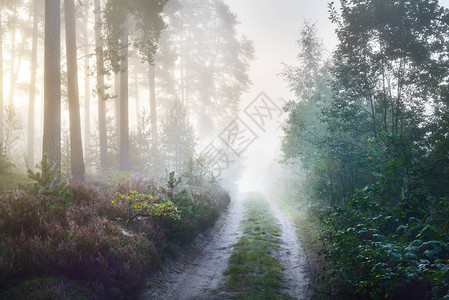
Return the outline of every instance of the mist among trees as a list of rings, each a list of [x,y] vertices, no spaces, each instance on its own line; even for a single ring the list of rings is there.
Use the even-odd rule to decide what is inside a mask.
[[[326,49],[318,21],[297,15],[296,63],[284,64],[283,54],[258,47],[239,27],[242,20],[232,10],[231,0],[0,0],[0,298],[11,299],[215,299],[449,299],[449,11],[440,0],[342,0],[328,3],[326,9],[336,37],[335,49]],[[270,98],[261,90],[252,101],[252,76],[261,82],[272,75],[282,80],[289,98]],[[259,78],[252,68],[259,50],[278,63],[279,73],[267,68]],[[253,4],[283,7],[286,19],[292,1]],[[255,182],[260,191],[245,191],[243,182]],[[257,28],[267,40],[271,28]],[[272,115],[285,111],[281,122]],[[280,129],[271,131],[265,121]],[[276,152],[270,158],[266,149]]]
[[[181,138],[170,137],[170,142],[159,138],[160,132],[174,126],[191,126],[191,139],[214,136],[223,124],[232,119],[239,109],[240,96],[247,90],[250,83],[247,70],[255,52],[250,41],[236,33],[236,17],[223,2],[211,1],[183,3],[176,1],[83,1],[62,3],[59,10],[60,1],[11,1],[2,4],[2,62],[3,68],[2,93],[6,109],[2,110],[2,155],[20,168],[33,168],[44,152],[66,178],[84,181],[87,175],[105,174],[113,170],[164,175],[165,169],[164,158],[170,156],[170,147],[177,147],[179,151],[184,151]],[[195,150],[192,143],[176,162],[176,171],[181,173],[183,166]],[[184,107],[181,118],[186,119],[187,124],[168,124],[173,118],[173,107]],[[19,132],[21,137],[27,135],[27,139],[17,139]],[[181,131],[188,128],[172,128]],[[21,108],[28,108],[27,114]]]

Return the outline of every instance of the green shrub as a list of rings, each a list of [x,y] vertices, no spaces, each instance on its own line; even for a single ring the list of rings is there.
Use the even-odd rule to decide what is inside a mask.
[[[115,195],[111,202],[113,205],[118,201],[128,201],[128,222],[132,221],[137,217],[150,217],[157,223],[163,222],[165,218],[175,221],[180,219],[177,208],[173,204],[171,201],[158,201],[158,199],[153,196],[149,194],[141,194],[134,190],[128,194],[124,195],[119,192]]]
[[[44,155],[42,160],[37,167],[41,172],[34,172],[28,169],[28,175],[29,179],[33,181],[33,185],[27,185],[22,187],[26,192],[32,195],[43,195],[55,197],[56,201],[51,205],[60,207],[64,209],[72,204],[71,199],[72,195],[69,190],[66,182],[62,180],[60,172],[55,171],[53,163],[49,161],[46,155]]]
[[[12,170],[10,169],[14,168],[14,164],[4,157],[5,156],[0,155],[0,173],[6,172]]]
[[[383,192],[376,186],[364,189],[346,202],[346,206],[336,209],[325,219],[326,229],[324,233],[325,240],[329,241],[327,251],[327,258],[332,268],[334,277],[338,279],[346,288],[346,294],[357,293],[361,298],[368,299],[439,299],[448,293],[449,280],[447,272],[448,268],[449,250],[447,226],[447,220],[432,218],[437,214],[435,208],[431,210],[433,214],[421,214],[421,205],[414,205],[402,210],[400,201],[397,209],[391,209],[379,195]],[[410,216],[414,210],[419,218]],[[435,201],[429,201],[427,205],[432,205]]]

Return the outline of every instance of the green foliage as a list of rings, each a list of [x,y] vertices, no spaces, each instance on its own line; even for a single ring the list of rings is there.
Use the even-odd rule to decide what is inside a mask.
[[[4,172],[0,172],[0,195],[4,194],[11,191],[11,189],[15,189],[19,187],[19,188],[29,182],[29,180],[26,175],[19,171],[15,170],[11,170],[11,171]]]
[[[106,180],[105,181],[109,183],[109,184],[113,186],[118,184],[118,183],[131,179],[132,177],[131,173],[122,171],[113,171],[109,173]]]
[[[425,201],[414,203],[412,217],[409,208],[404,210],[402,201],[393,206],[387,198],[383,198],[383,185],[380,183],[364,189],[348,200],[345,207],[337,209],[324,218],[326,226],[324,237],[329,243],[326,254],[335,276],[347,287],[353,287],[362,298],[376,299],[380,298],[397,299],[422,299],[426,298],[439,299],[431,290],[438,289],[440,294],[448,292],[446,282],[437,280],[447,267],[447,260],[449,256],[448,233],[444,221],[433,218],[427,213],[429,206],[435,209],[434,201]],[[347,292],[353,292],[351,288]]]
[[[175,176],[175,172],[173,171],[169,173],[169,176],[167,180],[167,188],[171,189],[172,190],[182,182],[182,181],[181,177],[177,178]]]
[[[218,186],[203,182],[201,186],[194,189],[183,189],[178,192],[174,192],[170,199],[177,208],[181,218],[180,222],[166,224],[166,234],[181,244],[191,241],[200,233],[214,225],[216,221],[221,214],[228,206],[230,202],[230,198],[228,194]],[[165,195],[171,197],[169,191],[164,191]]]
[[[66,208],[73,203],[71,202],[72,194],[69,190],[66,183],[61,178],[61,174],[55,171],[53,163],[49,161],[46,155],[44,155],[42,161],[36,166],[41,172],[34,172],[29,169],[28,172],[28,178],[34,182],[32,185],[26,185],[22,188],[28,193],[35,196],[39,195],[52,196],[56,199],[52,205],[59,206]]]
[[[5,112],[5,116],[3,122],[0,127],[2,128],[2,132],[0,140],[0,156],[7,157],[11,159],[13,158],[13,150],[14,148],[20,140],[21,135],[23,130],[23,123],[19,119],[16,113],[14,105],[9,105],[4,108]]]
[[[164,7],[168,0],[159,1],[151,0],[139,0],[133,2],[132,9],[136,22],[137,35],[135,38],[135,45],[141,55],[143,61],[154,66],[154,56],[159,48],[158,43],[161,31],[167,26],[161,16]]]
[[[135,47],[141,55],[142,61],[151,64],[155,63],[153,57],[158,49],[158,41],[161,30],[166,26],[161,16],[161,13],[167,1],[145,0],[126,1],[116,0],[107,0],[104,12],[105,21],[103,25],[105,33],[104,40],[107,47],[105,58],[107,65],[107,70],[119,73],[120,69],[121,51],[123,47],[127,47],[130,45],[121,45],[121,39],[123,32],[123,25],[128,15],[132,15],[135,22],[135,30],[132,37]]]
[[[173,193],[170,199],[172,201],[179,211],[181,222],[174,224],[173,223],[166,226],[166,234],[179,243],[184,244],[192,240],[206,228],[208,228],[213,225],[215,220],[218,218],[219,214],[216,214],[216,209],[213,205],[207,206],[207,204],[196,201],[190,197],[188,191],[184,189],[177,193]]]
[[[320,212],[325,229],[323,233],[327,259],[338,296],[350,298],[355,294],[362,299],[440,299],[447,296],[448,222],[448,161],[447,157],[449,129],[448,122],[448,76],[449,26],[447,20],[448,11],[434,1],[411,0],[361,1],[340,1],[339,9],[330,4],[331,19],[337,27],[337,35],[340,41],[329,64],[322,63],[318,52],[314,51],[318,45],[313,27],[306,25],[300,40],[300,67],[287,67],[284,76],[298,99],[287,104],[285,108],[290,114],[284,126],[285,133],[282,148],[286,162],[300,168],[301,174],[295,177],[299,183],[294,186],[307,195],[300,195],[301,205]]]
[[[187,185],[195,186],[200,184],[206,179],[208,174],[211,178],[213,182],[215,179],[213,172],[210,172],[210,163],[211,165],[210,159],[204,155],[197,155],[190,157],[185,166],[185,169],[182,177],[186,178]]]
[[[15,165],[3,156],[0,155],[0,173],[7,172],[11,170]]]
[[[181,219],[177,209],[171,201],[165,201],[158,204],[158,199],[153,196],[149,194],[141,194],[134,190],[127,195],[123,195],[119,192],[116,194],[111,202],[113,204],[117,201],[128,201],[129,210],[128,213],[128,223],[137,217],[152,217],[157,223],[162,222],[159,220],[167,218],[175,221]]]
[[[106,46],[105,56],[106,70],[104,71],[117,73],[120,72],[120,62],[122,58],[121,54],[123,47],[128,47],[128,45],[122,45],[121,40],[123,33],[123,25],[130,10],[129,4],[130,3],[118,0],[108,0],[105,5],[104,12],[104,19],[105,21],[103,25],[104,29],[104,34],[103,38]]]

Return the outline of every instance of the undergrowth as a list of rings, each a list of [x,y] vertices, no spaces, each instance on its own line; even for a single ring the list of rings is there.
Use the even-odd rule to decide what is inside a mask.
[[[137,298],[149,272],[158,268],[162,260],[178,251],[181,245],[191,242],[198,234],[214,224],[220,213],[230,202],[229,196],[218,187],[203,183],[194,193],[187,189],[177,188],[170,197],[157,181],[150,178],[128,177],[103,192],[93,185],[81,183],[67,183],[47,172],[51,168],[43,163],[40,173],[29,173],[34,183],[0,197],[0,299],[28,299],[25,295],[36,295],[31,298],[60,299],[122,299]],[[129,219],[130,209],[134,217]]]
[[[314,204],[307,204],[298,197],[283,197],[284,205],[291,213],[299,230],[298,234],[304,243],[314,276],[315,299],[449,299],[449,279],[448,212],[446,199],[438,199],[430,197],[423,197],[418,187],[414,189],[414,194],[397,203],[395,199],[385,197],[388,186],[380,183],[368,186],[345,201],[345,207],[332,207]]]

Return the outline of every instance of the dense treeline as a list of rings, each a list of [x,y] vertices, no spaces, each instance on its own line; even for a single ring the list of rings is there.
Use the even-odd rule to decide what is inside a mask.
[[[289,117],[284,126],[286,135],[283,140],[284,159],[292,169],[301,170],[291,183],[297,190],[298,197],[323,221],[323,235],[327,262],[335,285],[334,293],[340,297],[404,299],[440,299],[449,296],[449,235],[448,231],[449,209],[448,198],[449,176],[449,101],[448,86],[449,64],[449,12],[439,5],[438,1],[367,0],[363,1],[341,1],[339,7],[329,6],[331,21],[336,24],[339,43],[330,59],[324,59],[323,52],[314,24],[306,24],[298,42],[300,49],[300,67],[286,67],[283,74],[298,99],[285,105]]]

